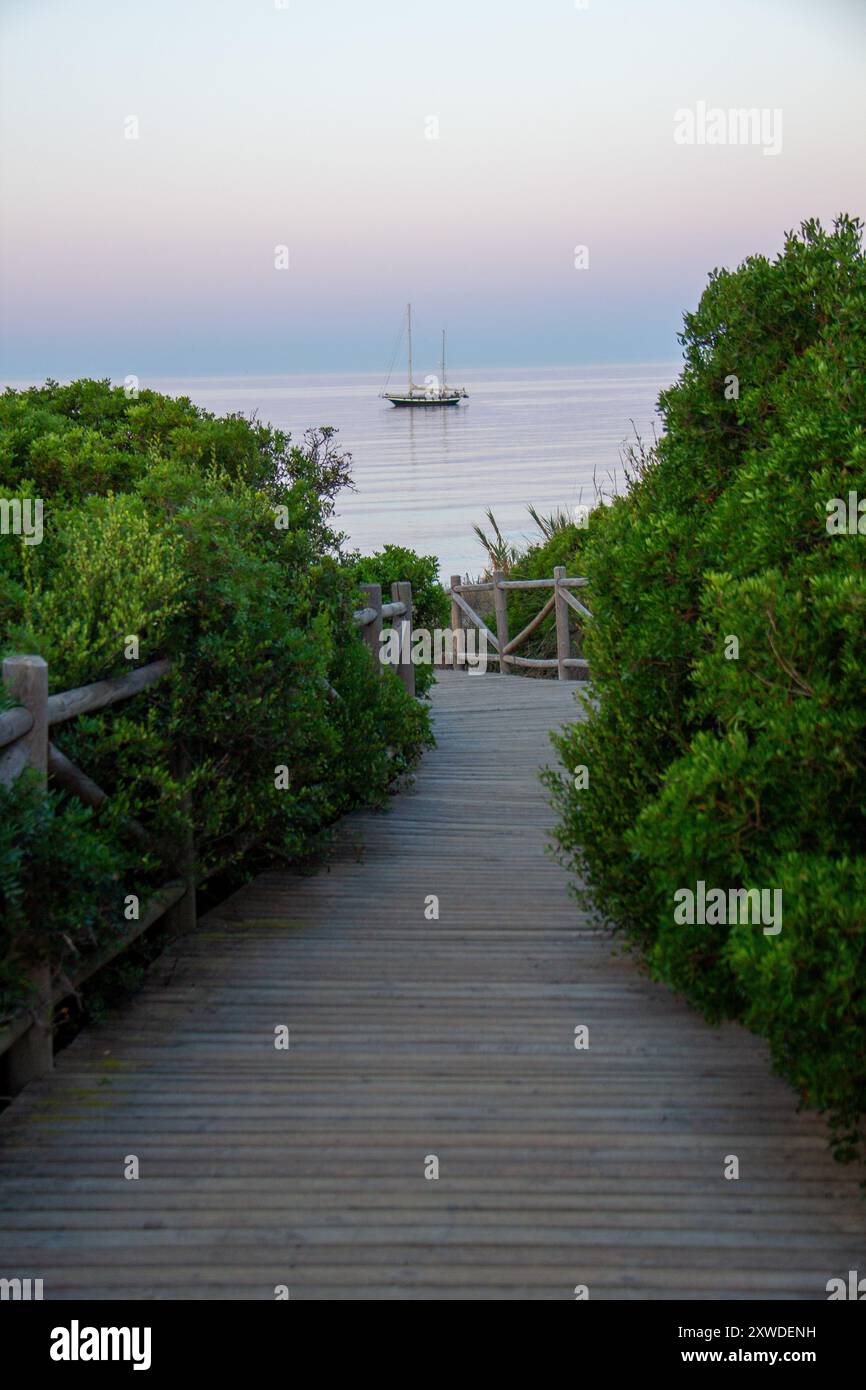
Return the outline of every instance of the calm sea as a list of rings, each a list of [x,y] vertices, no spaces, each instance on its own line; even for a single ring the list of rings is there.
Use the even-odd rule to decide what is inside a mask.
[[[525,510],[530,502],[542,512],[594,500],[594,478],[608,490],[624,487],[620,450],[636,428],[645,439],[651,436],[658,393],[678,375],[679,363],[636,366],[478,370],[453,375],[470,389],[469,399],[457,408],[397,409],[377,397],[382,384],[379,375],[347,375],[151,380],[145,383],[159,390],[186,395],[216,413],[240,411],[291,432],[298,440],[309,427],[329,424],[338,428],[340,444],[352,454],[355,491],[343,495],[337,515],[351,545],[366,554],[390,541],[438,556],[445,581],[452,573],[477,574],[487,558],[471,528],[491,506],[503,532],[515,539],[536,531]]]

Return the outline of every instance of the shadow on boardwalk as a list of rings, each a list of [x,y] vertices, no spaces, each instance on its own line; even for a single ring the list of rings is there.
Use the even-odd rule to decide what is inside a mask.
[[[679,1001],[646,980],[580,917],[562,872],[543,851],[550,815],[535,770],[550,757],[547,730],[573,715],[574,685],[448,674],[434,693],[439,745],[389,815],[355,817],[345,825],[344,847],[329,871],[309,880],[275,872],[264,875],[202,920],[199,931],[156,964],[140,997],[106,1026],[84,1032],[60,1058],[55,1075],[30,1087],[0,1120],[0,1276],[43,1277],[46,1298],[273,1298],[275,1284],[288,1284],[292,1298],[572,1297],[575,1284],[587,1284],[591,1298],[764,1297],[823,1299],[828,1278],[866,1267],[866,1205],[858,1194],[858,1172],[833,1164],[819,1118],[796,1114],[789,1089],[771,1076],[763,1045],[738,1028],[713,1030]],[[574,1028],[590,1027],[590,1050],[574,1050]],[[739,1156],[740,1181],[722,1177],[728,1154]],[[274,1029],[290,1028],[290,1050],[274,1050]],[[139,1158],[140,1180],[123,1179],[124,1158]],[[425,921],[425,898],[439,896],[439,921]],[[439,1181],[423,1177],[428,1154],[439,1159]]]

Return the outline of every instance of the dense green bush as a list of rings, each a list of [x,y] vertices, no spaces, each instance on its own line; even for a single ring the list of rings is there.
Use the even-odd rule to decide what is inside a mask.
[[[283,434],[237,416],[217,419],[189,403],[144,391],[134,400],[105,382],[80,381],[0,395],[0,494],[44,499],[44,540],[30,547],[14,535],[0,537],[0,643],[2,650],[35,652],[47,659],[52,691],[114,675],[163,655],[173,661],[172,674],[132,700],[57,727],[56,743],[111,796],[106,810],[82,822],[62,801],[43,812],[53,826],[68,822],[91,846],[82,863],[110,847],[125,893],[146,894],[172,872],[173,849],[188,818],[184,797],[191,796],[199,879],[243,877],[262,862],[306,859],[334,819],[356,804],[382,804],[396,775],[412,766],[429,737],[427,714],[404,691],[392,672],[376,672],[350,617],[359,600],[355,566],[332,527],[335,495],[348,480],[348,459],[334,447],[331,430],[310,433],[298,448]],[[149,851],[121,864],[122,827],[132,818],[146,827]],[[10,825],[17,817],[23,844],[36,845],[25,829],[35,812],[22,785],[17,813],[14,789],[5,808]],[[18,937],[14,890],[0,880],[0,932]],[[78,925],[65,907],[38,917],[46,933],[64,929],[77,949]],[[89,897],[79,875],[75,882],[86,900],[84,937],[105,896],[97,874]],[[289,787],[276,786],[280,767],[288,768]],[[129,660],[129,637],[138,638],[138,658]]]
[[[840,1154],[863,1153],[866,1103],[866,711],[863,670],[866,641],[866,540],[862,534],[827,534],[828,501],[854,491],[866,497],[866,271],[859,223],[842,217],[831,233],[807,222],[774,262],[754,256],[733,272],[714,271],[696,312],[685,317],[683,374],[659,399],[665,430],[656,447],[641,458],[628,495],[592,513],[583,554],[595,618],[586,642],[596,694],[586,722],[572,726],[557,743],[566,769],[587,766],[590,784],[578,792],[572,778],[549,774],[561,814],[558,836],[562,853],[589,885],[600,909],[646,956],[654,973],[691,997],[710,1018],[738,1017],[769,1041],[775,1064],[806,1103],[828,1110]],[[677,925],[672,895],[701,881],[716,887],[781,889],[784,925],[778,935],[764,935],[760,925]]]
[[[46,793],[35,773],[26,771],[11,788],[0,787],[0,1018],[28,999],[29,968],[32,963],[50,959],[59,974],[73,966],[80,952],[100,943],[123,925],[123,877],[129,865],[121,834],[108,817],[99,834],[93,827],[93,812],[53,791]]]

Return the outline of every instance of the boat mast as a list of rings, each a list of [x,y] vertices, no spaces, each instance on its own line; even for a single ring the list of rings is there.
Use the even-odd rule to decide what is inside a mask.
[[[411,325],[411,305],[410,302],[407,306],[408,340],[408,384],[409,394],[411,397],[413,384],[412,373],[412,348]]]
[[[442,350],[441,373],[441,394],[445,395],[445,331],[443,327],[442,334]]]

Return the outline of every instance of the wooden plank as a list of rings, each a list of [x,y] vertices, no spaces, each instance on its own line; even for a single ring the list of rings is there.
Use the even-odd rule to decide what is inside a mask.
[[[85,713],[90,713],[131,697],[148,688],[170,671],[171,663],[165,658],[143,666],[120,677],[101,681],[50,696],[48,700],[48,722],[52,726]]]
[[[378,610],[373,607],[367,607],[354,611],[353,618],[356,625],[365,626],[375,621],[379,615]],[[381,617],[387,619],[406,614],[405,602],[396,600],[382,605],[381,610]]]
[[[545,579],[523,580],[503,580],[499,587],[505,590],[527,590],[547,588],[552,588],[554,584],[553,578]]]
[[[48,776],[65,790],[73,794],[85,804],[95,809],[101,807],[108,799],[107,793],[65,756],[53,743],[48,743]]]
[[[494,650],[498,651],[498,639],[483,620],[461,594],[453,592],[452,599],[462,611],[476,626],[479,630],[486,633],[488,641],[493,645]]]
[[[564,601],[577,612],[584,617],[591,618],[592,613],[563,586],[563,581],[560,581],[560,586],[561,596]]]
[[[30,711],[19,706],[0,713],[0,748],[16,741],[29,732],[33,725],[33,717]]]
[[[153,967],[137,1000],[59,1055],[56,1074],[27,1089],[0,1119],[0,1240],[18,1267],[38,1269],[48,1298],[268,1298],[276,1283],[289,1283],[293,1299],[572,1299],[575,1282],[589,1283],[591,1298],[825,1298],[828,1277],[866,1264],[860,1173],[832,1162],[821,1117],[795,1111],[795,1097],[769,1070],[766,1046],[737,1027],[710,1028],[684,1002],[645,978],[569,891],[567,876],[545,852],[553,818],[537,770],[551,759],[548,731],[582,715],[570,682],[458,677],[446,671],[432,693],[436,744],[390,815],[361,814],[342,825],[328,871],[311,877],[271,869],[213,910]],[[120,1172],[127,1152],[140,1155],[141,1180],[125,1183]],[[724,1155],[740,1155],[741,1179],[724,1181]],[[434,1152],[441,1162],[438,1182],[423,1179],[424,1157]],[[290,1050],[276,1052],[273,1029],[289,1026]],[[589,1026],[590,1048],[575,1050],[574,1027]],[[438,918],[424,915],[429,895],[438,897]]]
[[[555,596],[551,596],[544,605],[526,627],[506,645],[503,651],[503,655],[509,655],[530,636],[545,618],[549,615],[555,604]]]
[[[28,749],[24,740],[20,739],[14,743],[0,750],[0,785],[11,786],[29,763]]]
[[[98,810],[108,799],[108,794],[62,753],[53,742],[48,742],[48,774],[50,779],[64,790],[74,795],[86,805]],[[141,823],[134,819],[127,817],[124,821],[125,827],[132,837],[143,847],[148,847],[151,838]]]
[[[555,579],[519,580],[504,580],[500,587],[505,589],[526,590],[554,587]],[[562,586],[573,587],[582,587],[588,585],[589,580],[582,577],[564,577],[559,582]]]

